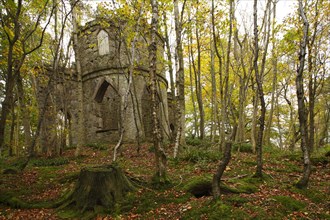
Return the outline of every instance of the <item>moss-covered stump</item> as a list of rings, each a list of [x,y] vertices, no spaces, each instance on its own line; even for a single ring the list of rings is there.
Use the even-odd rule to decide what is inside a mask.
[[[116,166],[110,165],[97,167],[85,168],[81,170],[75,189],[73,192],[64,203],[60,208],[67,208],[69,207],[77,210],[81,213],[87,211],[91,211],[97,213],[107,211],[107,212],[112,210],[117,202],[123,199],[128,192],[134,191],[134,188],[130,181],[128,180],[120,168]]]

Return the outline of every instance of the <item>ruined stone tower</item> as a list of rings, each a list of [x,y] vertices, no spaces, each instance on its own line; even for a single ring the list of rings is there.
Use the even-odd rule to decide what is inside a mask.
[[[148,40],[148,36],[139,36],[136,44],[134,66],[133,81],[128,99],[126,114],[123,116],[124,100],[124,95],[127,91],[128,83],[129,69],[132,57],[130,46],[125,43],[129,33],[124,32],[123,24],[116,24],[107,22],[106,28],[98,22],[93,21],[82,27],[78,37],[79,45],[78,44],[79,51],[78,55],[81,63],[83,90],[83,104],[85,143],[114,143],[118,142],[122,121],[125,132],[123,142],[135,142],[138,138],[142,141],[151,140],[153,134],[152,130],[151,101],[151,97],[149,89],[149,79]],[[49,104],[48,113],[41,134],[41,144],[47,144],[55,142],[49,139],[57,139],[56,144],[63,143],[63,140],[59,141],[58,132],[50,134],[56,124],[57,128],[59,122],[55,123],[59,117],[65,118],[63,124],[67,124],[66,141],[74,145],[76,144],[78,135],[77,110],[79,106],[77,90],[78,82],[76,81],[77,75],[74,71],[65,70],[63,75],[66,79],[58,80],[52,93],[53,97]],[[167,82],[163,65],[159,62],[158,69],[158,98],[160,106],[160,112],[161,124],[164,138],[169,138],[170,133],[169,124],[167,94]],[[158,51],[161,56],[163,52],[163,46],[161,40],[159,40]]]

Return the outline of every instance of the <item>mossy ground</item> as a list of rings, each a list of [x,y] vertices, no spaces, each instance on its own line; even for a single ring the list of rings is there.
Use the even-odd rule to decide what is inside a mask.
[[[293,185],[298,180],[302,167],[300,151],[290,152],[268,147],[264,149],[264,178],[253,178],[256,163],[254,154],[246,150],[234,151],[230,162],[224,174],[222,182],[239,193],[233,193],[223,194],[220,201],[213,201],[211,196],[196,198],[187,191],[187,187],[199,181],[205,180],[210,181],[218,165],[218,158],[222,157],[218,151],[218,147],[208,143],[195,141],[191,146],[184,148],[178,159],[169,159],[167,172],[169,183],[161,187],[152,184],[152,178],[155,173],[154,156],[148,144],[142,145],[139,155],[136,150],[138,146],[124,145],[118,158],[118,164],[123,170],[127,176],[132,177],[137,188],[136,192],[129,193],[124,200],[118,202],[110,213],[100,213],[98,217],[108,219],[330,219],[330,198],[329,194],[330,170],[329,157],[325,156],[324,150],[315,152],[312,156],[313,160],[313,170],[308,189],[304,190],[296,189]],[[2,174],[3,170],[10,167],[15,168],[19,167],[24,158],[0,158],[0,219],[89,219],[94,215],[82,214],[77,211],[65,209],[59,210],[50,207],[70,193],[74,188],[81,168],[111,163],[113,145],[107,149],[102,145],[85,147],[82,156],[74,158],[74,149],[67,149],[61,158],[50,159],[39,158],[32,161],[24,171],[13,174]],[[167,148],[168,154],[172,155],[171,149]]]

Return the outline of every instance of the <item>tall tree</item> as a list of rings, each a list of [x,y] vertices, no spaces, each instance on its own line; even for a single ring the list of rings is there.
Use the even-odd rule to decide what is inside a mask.
[[[309,141],[308,140],[308,128],[306,114],[306,108],[304,98],[305,100],[304,93],[304,75],[303,77],[305,63],[306,49],[308,42],[309,37],[308,36],[309,27],[309,23],[307,19],[303,5],[302,0],[299,0],[299,14],[303,22],[303,36],[301,40],[299,51],[299,63],[297,71],[296,80],[296,91],[298,103],[298,113],[299,123],[301,138],[301,147],[303,154],[303,161],[304,167],[302,176],[296,185],[299,188],[305,188],[308,186],[309,178],[311,173],[311,169],[310,152],[308,145]]]
[[[184,81],[184,62],[183,58],[182,37],[182,22],[183,16],[186,0],[182,4],[181,14],[180,16],[178,0],[173,0],[174,8],[175,27],[176,37],[176,47],[175,51],[176,69],[176,88],[177,93],[176,100],[176,106],[177,114],[176,123],[177,121],[176,128],[176,139],[174,149],[174,158],[177,156],[179,145],[185,145],[185,99],[184,94],[185,96]]]
[[[263,138],[265,122],[266,107],[265,102],[262,82],[264,70],[265,70],[265,61],[266,57],[269,38],[269,29],[266,38],[265,51],[263,56],[261,70],[259,74],[258,60],[259,56],[259,51],[258,28],[258,9],[257,11],[258,5],[258,1],[254,0],[253,10],[254,30],[254,59],[253,63],[254,67],[255,77],[257,85],[257,94],[260,101],[261,111],[259,119],[259,126],[257,138],[256,142],[257,164],[255,176],[258,177],[262,177],[262,169],[263,165],[262,158],[262,150]],[[270,1],[268,1],[266,11],[270,5]],[[267,19],[265,15],[264,21]]]
[[[197,64],[196,66],[193,58],[193,62],[195,77],[195,88],[197,101],[199,112],[199,125],[200,133],[199,131],[200,136],[199,137],[200,139],[204,139],[205,135],[205,115],[203,99],[202,93],[201,70],[201,50],[200,33],[199,33],[201,28],[200,25],[200,18],[199,5],[199,1],[197,1],[196,11],[196,15],[195,20],[196,18],[195,31],[196,40],[197,54]],[[194,57],[193,55],[192,53],[192,57]]]
[[[46,30],[53,14],[54,9],[52,6],[51,11],[46,19],[44,27],[40,30],[40,25],[43,20],[42,20],[48,13],[49,0],[45,1],[44,3],[39,5],[39,10],[33,10],[38,13],[29,12],[29,8],[34,1],[29,2],[26,4],[21,0],[16,1],[12,0],[7,1],[1,0],[3,8],[0,12],[1,25],[5,33],[6,39],[8,46],[7,67],[5,79],[6,82],[5,89],[4,99],[2,103],[0,123],[0,153],[4,143],[6,122],[9,111],[10,112],[13,100],[13,91],[22,67],[25,61],[26,57],[34,52],[42,46]],[[29,21],[32,23],[25,23]]]
[[[28,164],[29,160],[35,153],[35,147],[40,134],[47,110],[48,105],[47,104],[48,100],[50,99],[51,93],[53,89],[54,82],[58,72],[60,57],[60,53],[63,41],[65,26],[68,19],[68,17],[71,13],[73,9],[72,7],[70,11],[66,11],[66,9],[61,22],[63,24],[59,33],[55,34],[55,38],[58,38],[58,40],[55,44],[54,55],[52,61],[52,69],[54,74],[50,74],[47,84],[44,90],[45,94],[42,101],[42,106],[40,107],[37,124],[35,132],[33,136],[29,150],[30,151],[28,159],[26,163],[26,165]],[[53,3],[53,8],[55,11],[57,4]],[[80,1],[78,0],[74,1],[74,6]],[[67,60],[66,62],[63,63],[67,63]]]
[[[215,53],[217,57],[219,64],[218,62],[219,74],[219,83],[220,97],[219,95],[220,101],[220,113],[219,128],[219,132],[220,140],[219,138],[220,148],[222,149],[224,148],[225,142],[225,126],[227,119],[226,101],[225,100],[226,96],[225,94],[227,90],[224,81],[224,77],[225,79],[223,72],[223,61],[224,57],[220,52],[220,51],[219,47],[223,45],[221,45],[220,37],[216,30],[215,13],[215,7],[214,0],[212,0],[211,9],[211,16],[212,36],[214,44]],[[229,71],[229,66],[228,68],[228,73]],[[230,47],[229,44],[228,47]]]
[[[211,125],[211,142],[214,142],[216,135],[217,127],[216,125],[218,121],[218,103],[217,88],[216,83],[217,83],[216,79],[215,68],[215,53],[214,44],[213,40],[210,40],[210,49],[211,47],[210,54],[211,61],[210,66],[211,81],[212,91],[212,96],[211,101],[212,99],[211,106],[212,110]]]
[[[163,183],[167,181],[166,172],[167,162],[167,158],[163,146],[162,134],[161,130],[159,114],[159,106],[157,86],[158,85],[157,78],[157,53],[158,31],[158,4],[157,0],[150,0],[151,5],[152,9],[151,32],[151,41],[149,47],[149,59],[150,65],[149,69],[150,85],[151,94],[152,110],[153,132],[154,133],[153,138],[153,142],[155,150],[156,173],[154,177],[157,182]]]
[[[221,178],[231,158],[231,149],[233,140],[235,139],[237,127],[235,124],[234,127],[230,137],[226,140],[223,141],[224,145],[223,148],[224,150],[222,159],[218,166],[217,170],[213,177],[212,186],[213,198],[217,200],[220,196],[220,184]],[[230,0],[229,5],[230,3],[229,16],[229,32],[228,36],[227,55],[226,65],[225,78],[225,94],[229,93],[228,89],[229,67],[229,60],[231,48],[231,43],[233,24],[234,9],[233,4],[234,4],[234,0]],[[226,101],[229,107],[231,105],[229,97],[226,97]],[[224,121],[221,122],[224,123]]]
[[[175,98],[175,89],[174,74],[172,58],[172,54],[170,42],[170,35],[168,25],[167,11],[165,10],[163,10],[163,14],[164,30],[164,37],[165,45],[167,60],[169,74],[170,84],[170,89],[172,98]]]
[[[308,81],[308,91],[309,103],[308,107],[309,119],[309,131],[308,146],[311,153],[314,149],[315,135],[315,106],[317,97],[317,93],[316,95],[318,85],[317,78],[317,69],[316,58],[318,55],[318,49],[316,45],[317,35],[319,27],[319,10],[318,8],[319,4],[319,0],[316,0],[314,4],[314,10],[314,18],[311,36],[309,38],[307,44],[308,54],[307,58],[308,74],[309,74]],[[318,65],[321,66],[323,65]]]
[[[269,114],[267,122],[265,127],[264,142],[267,147],[267,145],[269,146],[270,145],[270,141],[271,131],[273,120],[273,116],[276,102],[275,102],[278,97],[276,94],[277,88],[277,60],[276,43],[275,32],[276,6],[277,1],[274,1],[273,4],[273,11],[272,9],[273,16],[271,32],[272,49],[271,53],[272,71],[273,76],[272,83],[271,98]],[[271,7],[269,7],[269,20],[270,18],[270,13]],[[270,19],[267,24],[270,25]]]
[[[81,148],[84,143],[85,134],[84,121],[84,113],[83,109],[84,109],[83,105],[84,99],[82,76],[81,64],[80,57],[78,50],[78,27],[77,14],[77,10],[75,6],[75,0],[71,0],[71,6],[73,10],[72,16],[73,32],[73,47],[75,54],[76,65],[76,69],[78,77],[78,90],[77,88],[78,94],[78,104],[79,102],[77,119],[78,127],[79,131],[77,132],[79,137],[77,137],[78,141],[76,148],[75,155],[75,156],[79,156],[81,149]]]

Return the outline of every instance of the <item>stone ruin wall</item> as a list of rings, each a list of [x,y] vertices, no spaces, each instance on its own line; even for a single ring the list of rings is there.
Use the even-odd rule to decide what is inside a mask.
[[[128,84],[127,80],[129,63],[129,56],[130,49],[125,47],[124,40],[118,36],[125,36],[125,33],[119,33],[120,28],[112,24],[105,28],[95,22],[91,22],[81,29],[79,36],[79,57],[81,62],[84,98],[83,96],[84,116],[85,143],[116,143],[119,138],[120,126],[120,117],[123,117],[125,130],[124,137],[124,142],[136,142],[138,137],[141,141],[150,141],[152,137],[151,102],[151,97],[148,86],[149,76],[148,68],[149,64],[148,57],[148,44],[142,36],[137,42],[135,67],[134,70],[132,91],[134,91],[135,96],[129,95],[126,114],[122,115],[124,103],[124,96],[126,92]],[[52,94],[53,97],[49,104],[48,115],[43,127],[43,131],[41,135],[41,143],[51,143],[54,135],[49,135],[54,128],[50,128],[55,125],[56,117],[50,115],[55,115],[57,110],[65,111],[70,125],[66,138],[70,140],[70,145],[78,144],[76,138],[79,130],[77,126],[78,108],[77,87],[76,74],[61,74],[67,76],[71,80],[58,81]],[[158,71],[160,111],[161,119],[161,125],[164,131],[163,135],[165,139],[169,139],[171,134],[169,128],[171,123],[169,119],[167,93],[167,82],[165,78],[164,66],[159,63],[157,67]],[[160,56],[163,52],[163,48],[161,43],[158,48]],[[57,106],[55,110],[52,106]]]

